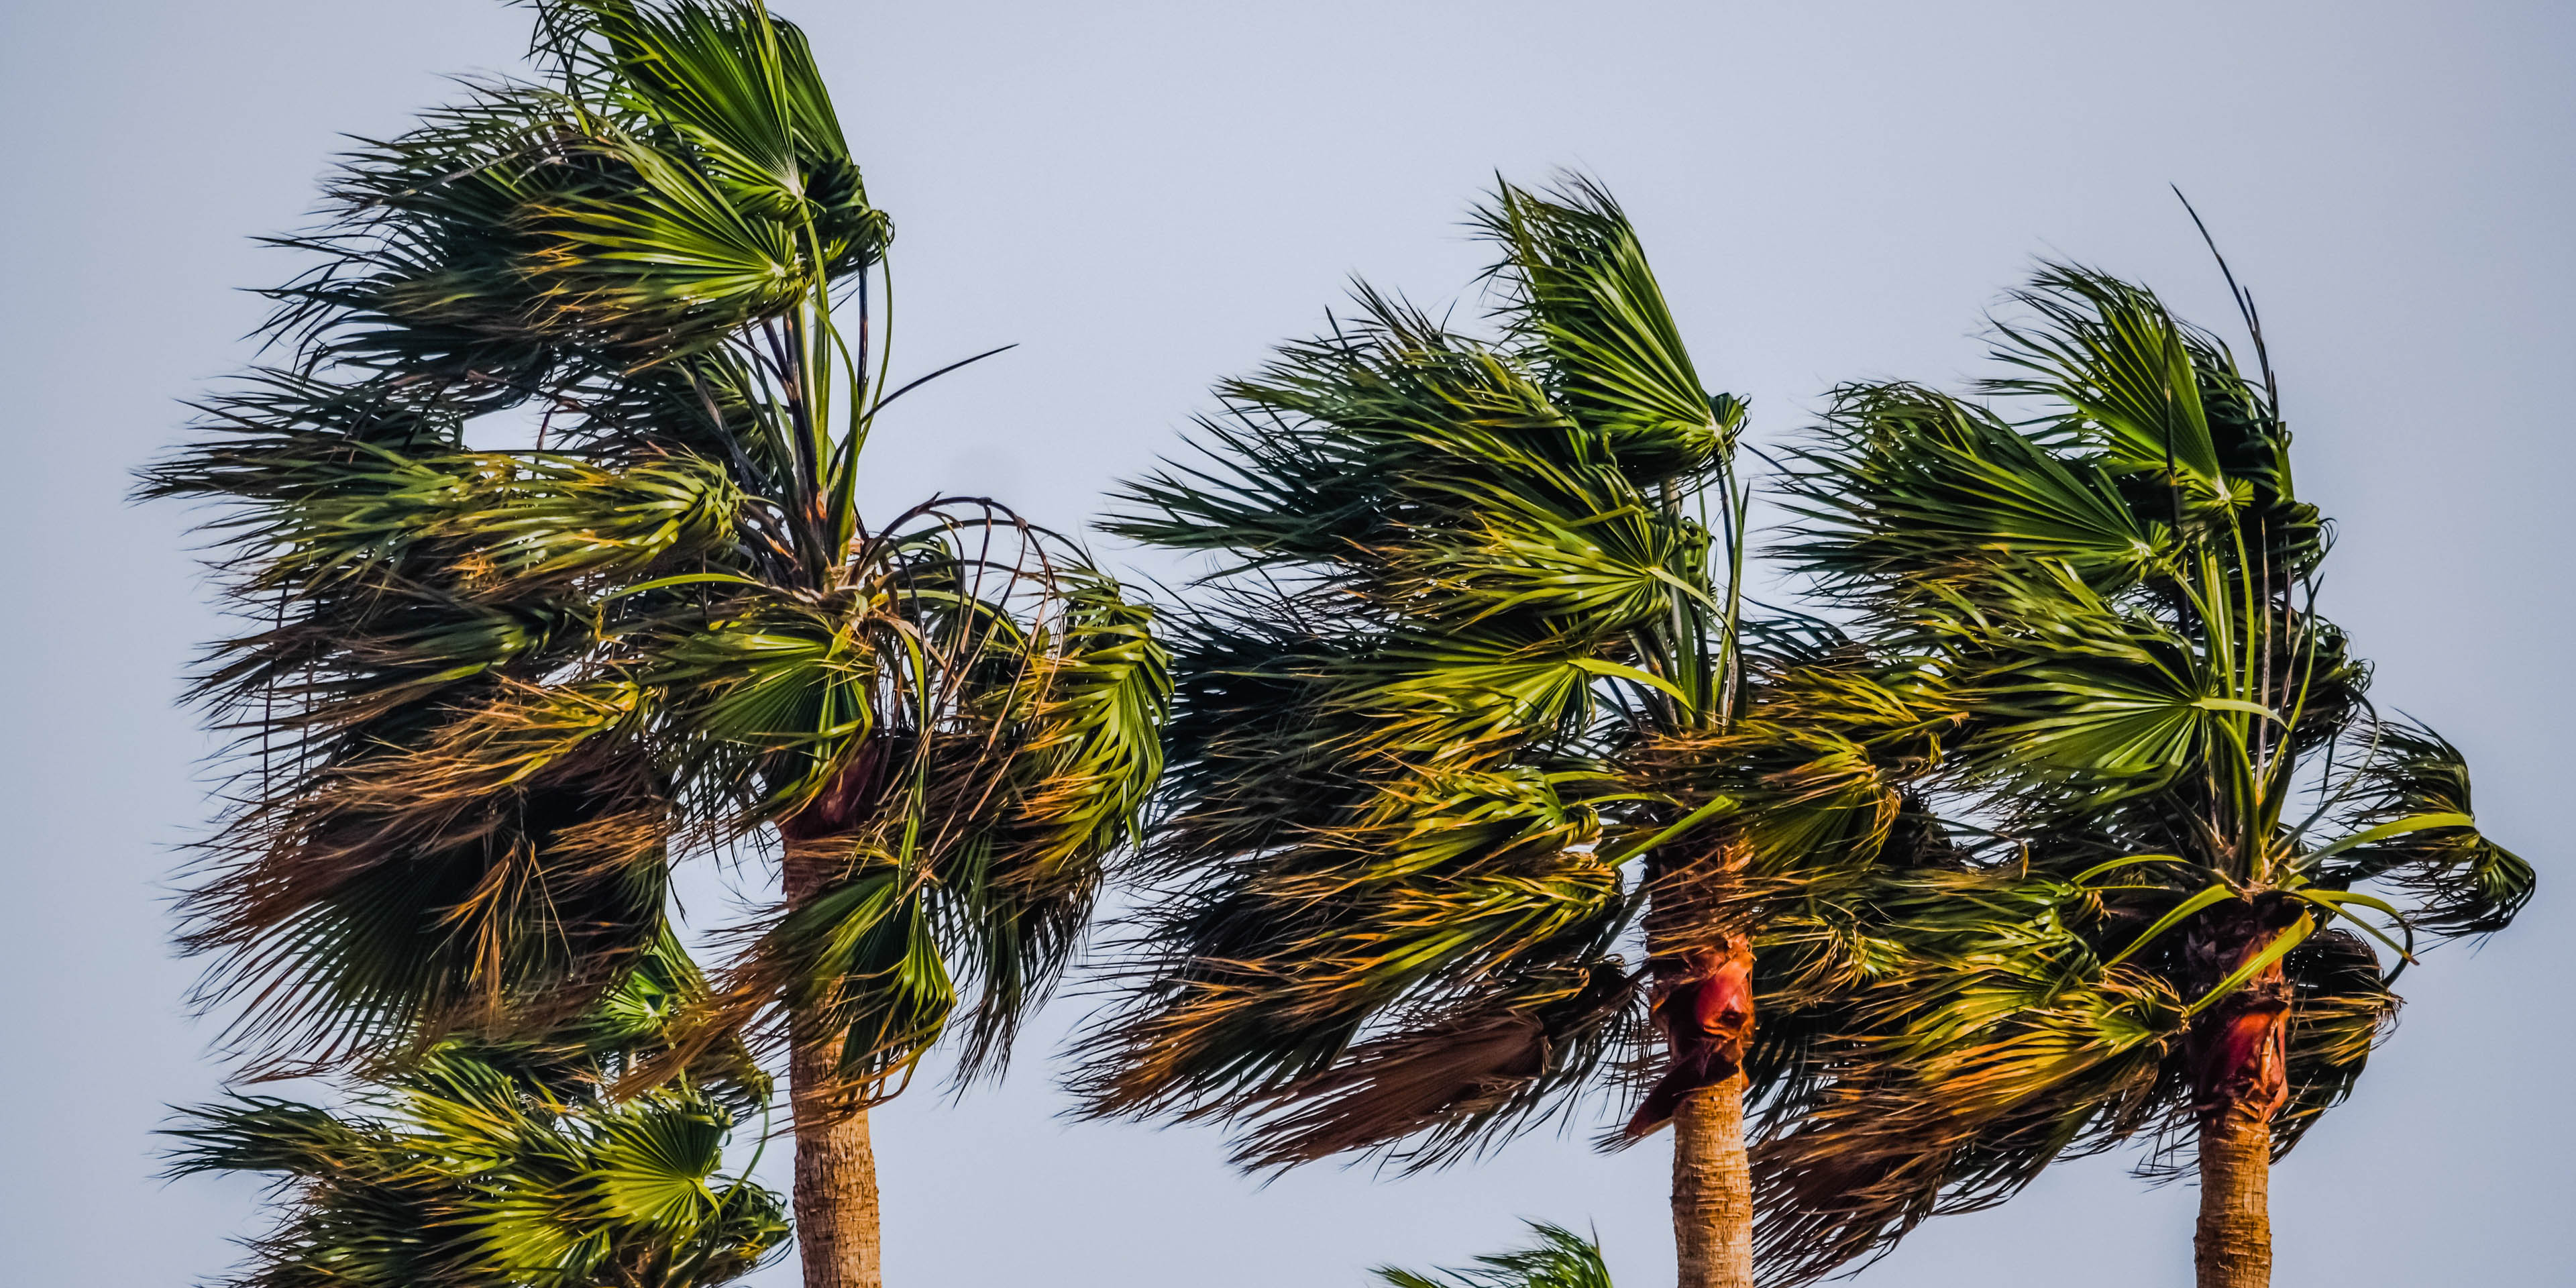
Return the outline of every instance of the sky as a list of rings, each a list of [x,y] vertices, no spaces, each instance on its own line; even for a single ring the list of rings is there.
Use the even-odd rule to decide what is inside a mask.
[[[1605,181],[1633,215],[1706,381],[1751,398],[1757,442],[1790,440],[1836,381],[1892,376],[1955,385],[1979,369],[1981,311],[2044,255],[2074,258],[2151,283],[2188,316],[2228,324],[2225,291],[2168,184],[2191,195],[2264,310],[2304,493],[2339,523],[2324,606],[2377,664],[2376,700],[2434,724],[2469,754],[2482,824],[2538,864],[2544,885],[2519,926],[2481,947],[2444,947],[2401,982],[2409,1007],[2358,1089],[2274,1176],[2280,1286],[2453,1282],[2508,1288],[2576,1283],[2564,1222],[2576,1196],[2568,939],[2576,924],[2561,839],[2547,823],[2576,702],[2558,674],[2571,625],[2567,485],[2576,463],[2559,388],[2576,350],[2576,8],[2562,4],[1776,2],[865,3],[775,0],[809,30],[877,202],[894,215],[898,376],[1009,342],[1020,347],[909,395],[870,442],[870,499],[881,508],[944,490],[997,496],[1042,522],[1079,530],[1107,488],[1170,453],[1210,384],[1319,326],[1355,274],[1435,306],[1461,296],[1483,259],[1459,222],[1496,175],[1531,181],[1572,166]],[[299,225],[342,134],[386,135],[452,92],[443,76],[514,65],[527,15],[486,0],[10,0],[0,11],[0,373],[8,445],[1,511],[0,878],[0,1104],[13,1105],[0,1214],[19,1284],[174,1285],[220,1275],[259,1208],[245,1180],[158,1181],[154,1128],[225,1076],[167,940],[176,848],[204,826],[210,741],[174,700],[192,649],[221,632],[180,510],[125,504],[130,471],[180,437],[186,398],[249,359],[262,286],[296,266],[251,238]],[[1212,1132],[1066,1121],[1052,1044],[1082,1013],[1079,998],[1049,1010],[1004,1083],[952,1099],[921,1089],[878,1113],[890,1283],[1356,1288],[1372,1265],[1450,1263],[1513,1243],[1524,1216],[1596,1229],[1629,1288],[1671,1281],[1664,1144],[1594,1155],[1583,1131],[1524,1139],[1490,1162],[1402,1180],[1324,1167],[1263,1183],[1231,1173]],[[2185,1282],[2194,1193],[2145,1185],[2114,1155],[2061,1166],[2000,1210],[1934,1222],[1855,1282],[1925,1288],[2080,1280],[2104,1288]],[[732,916],[721,881],[692,876],[690,913],[702,927]]]

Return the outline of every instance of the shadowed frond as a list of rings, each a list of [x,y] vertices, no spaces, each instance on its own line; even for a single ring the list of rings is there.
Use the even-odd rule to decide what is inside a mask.
[[[2380,882],[2419,901],[2406,923],[2413,928],[2440,936],[2483,935],[2506,928],[2532,895],[2537,877],[2528,863],[2484,837],[2475,826],[2466,761],[2457,748],[2424,726],[2390,720],[2371,731],[2375,745],[2356,770],[2351,798],[2340,820],[2352,836],[2372,838],[2314,866],[2319,884],[2347,889],[2360,882]],[[2412,831],[2409,822],[2443,822]]]

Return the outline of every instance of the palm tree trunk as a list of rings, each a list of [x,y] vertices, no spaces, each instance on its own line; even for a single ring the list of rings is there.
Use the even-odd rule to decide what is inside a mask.
[[[805,1014],[789,1015],[791,1105],[796,1146],[792,1202],[796,1237],[806,1288],[882,1288],[880,1196],[865,1100],[839,1074],[840,1032],[818,1030]],[[778,824],[783,844],[782,882],[785,907],[793,911],[827,888],[847,867],[846,846],[837,843],[863,816],[876,791],[882,748],[872,741],[816,799]]]
[[[1751,1228],[1754,1205],[1742,1118],[1746,1078],[1739,1069],[1718,1083],[1685,1093],[1673,1111],[1674,1164],[1671,1200],[1679,1273],[1678,1288],[1751,1288],[1754,1282]]]
[[[1740,846],[1720,843],[1676,862],[1660,851],[1649,860],[1650,902],[1644,925],[1655,992],[1652,1015],[1666,1046],[1666,1069],[1643,1098],[1624,1133],[1635,1140],[1670,1121],[1675,1134],[1671,1201],[1680,1288],[1751,1288],[1753,1199],[1744,1128],[1745,1077],[1741,1069],[1755,1026],[1752,939],[1739,929],[1722,929],[1709,893],[1735,878],[1745,861]]]
[[[1670,1121],[1674,1131],[1674,1163],[1671,1195],[1680,1288],[1751,1288],[1753,1199],[1744,1128],[1745,1077],[1741,1065],[1754,1028],[1751,940],[1741,933],[1727,933],[1710,943],[1658,955],[1653,964],[1659,976],[1653,1014],[1667,1046],[1667,1068],[1643,1099],[1625,1131],[1634,1140]],[[1684,901],[1667,897],[1653,913],[1677,921]],[[1671,924],[1649,927],[1650,937]]]
[[[831,1036],[796,1035],[791,1039],[790,1076],[796,1147],[793,1194],[796,1235],[806,1288],[881,1288],[880,1200],[867,1110],[854,1104],[837,1077],[837,1044]]]
[[[2272,1257],[2268,1202],[2268,1177],[2271,1133],[2269,1120],[2231,1112],[2203,1121],[2199,1141],[2200,1208],[2195,1238],[2195,1266],[2197,1288],[2269,1288]]]
[[[2186,1038],[2186,1055],[2195,1085],[2201,1206],[2194,1238],[2197,1288],[2269,1288],[2272,1257],[2267,1191],[2273,1117],[2287,1101],[2286,1040],[2292,995],[2282,962],[2274,959],[2195,1021]],[[2305,913],[2297,904],[2273,892],[2246,901],[2221,904],[2205,914],[2184,940],[2185,961],[2201,987],[2210,987],[2252,960]]]

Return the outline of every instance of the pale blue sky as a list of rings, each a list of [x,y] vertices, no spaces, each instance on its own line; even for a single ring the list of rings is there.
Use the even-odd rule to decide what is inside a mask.
[[[2406,1020],[2359,1090],[2275,1177],[2282,1288],[2409,1283],[2542,1287],[2576,1281],[2563,1227],[2576,1194],[2566,870],[2549,811],[2566,787],[2569,435],[2558,389],[2575,351],[2576,8],[2542,3],[1221,3],[778,3],[812,32],[876,196],[898,222],[899,364],[918,371],[1005,341],[1023,347],[911,397],[871,444],[881,501],[955,489],[1003,496],[1050,524],[1080,525],[1105,485],[1167,452],[1208,384],[1317,324],[1352,272],[1440,301],[1480,262],[1455,225],[1489,177],[1585,166],[1630,206],[1710,383],[1751,395],[1760,436],[1792,433],[1830,382],[1892,374],[1948,383],[1975,366],[1977,312],[2043,252],[2146,278],[2192,313],[2223,323],[2225,297],[2166,184],[2189,190],[2266,308],[2306,493],[2341,522],[2328,607],[2379,664],[2378,699],[2435,723],[2471,754],[2488,829],[2539,863],[2544,891],[2517,929],[2482,950],[2444,949],[2406,979]],[[126,471],[176,437],[180,399],[241,361],[260,303],[235,289],[279,280],[291,266],[247,237],[296,224],[338,132],[388,132],[445,94],[441,74],[510,65],[526,19],[487,0],[10,0],[0,21],[7,197],[0,207],[0,369],[11,443],[0,597],[17,626],[0,641],[0,819],[7,819],[0,944],[14,1163],[0,1179],[11,1283],[169,1286],[220,1272],[255,1209],[249,1185],[152,1180],[160,1106],[205,1097],[220,1076],[165,945],[169,849],[203,818],[202,737],[170,702],[190,648],[217,632],[175,512],[124,507]],[[1597,1226],[1629,1288],[1670,1281],[1661,1144],[1605,1159],[1572,1140],[1528,1139],[1489,1164],[1400,1182],[1314,1169],[1261,1188],[1226,1171],[1211,1133],[1062,1123],[1045,1040],[1074,1012],[1058,1007],[1005,1086],[953,1103],[919,1093],[881,1114],[889,1273],[895,1285],[1357,1287],[1370,1264],[1450,1261],[1511,1242],[1519,1215]],[[1935,1224],[1858,1283],[1941,1288],[2079,1280],[2103,1288],[2185,1282],[2192,1193],[2147,1189],[2110,1158],[2064,1168],[2002,1211]],[[702,882],[694,911],[721,920],[721,892]]]

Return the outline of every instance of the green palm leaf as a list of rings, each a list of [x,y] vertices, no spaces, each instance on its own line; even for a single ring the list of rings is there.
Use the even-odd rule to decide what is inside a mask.
[[[1446,1270],[1429,1275],[1388,1267],[1376,1273],[1391,1288],[1612,1288],[1597,1241],[1560,1226],[1539,1222],[1529,1223],[1534,1245],[1524,1250],[1480,1256],[1473,1268]]]

